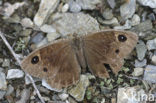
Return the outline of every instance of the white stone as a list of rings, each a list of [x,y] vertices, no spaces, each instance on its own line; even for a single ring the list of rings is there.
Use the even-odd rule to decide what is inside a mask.
[[[156,48],[156,38],[152,40],[148,40],[146,44],[149,51],[150,50],[155,50]]]
[[[131,21],[132,21],[132,26],[134,26],[140,24],[140,19],[139,15],[135,14],[134,14]]]
[[[143,74],[144,69],[142,68],[134,68],[134,72],[132,73],[134,77],[135,76],[139,76]]]
[[[90,16],[90,15],[82,13],[57,13],[54,15],[53,16],[52,20],[58,20],[56,21],[51,25],[63,36],[66,36],[70,34],[74,34],[75,33],[79,35],[84,35],[84,34],[96,32],[100,30],[99,28],[99,24],[98,24],[97,20]]]
[[[85,75],[81,75],[80,78],[80,80],[77,85],[68,91],[68,93],[78,101],[82,101],[84,98],[86,89],[89,85],[90,83],[88,77]]]
[[[111,25],[115,26],[119,25],[118,19],[114,17],[115,18],[113,18],[110,20],[103,20],[102,23],[106,25]]]
[[[139,100],[140,98],[139,97],[144,94],[146,93],[141,89],[141,91],[139,87],[127,87],[125,88],[119,88],[118,90],[117,99],[117,103],[140,103]],[[145,102],[140,102],[143,103]]]
[[[121,30],[130,29],[131,27],[131,21],[130,20],[126,20],[126,23],[122,26],[115,26],[114,29]]]
[[[47,33],[51,33],[56,32],[56,29],[54,28],[50,25],[44,24],[44,25],[40,27],[40,30],[43,32]]]
[[[152,63],[156,65],[156,55],[155,55],[153,56],[152,57]]]
[[[27,27],[32,28],[33,27],[33,23],[30,18],[23,18],[21,21],[21,25],[24,27],[29,28]]]
[[[17,9],[20,7],[21,7],[27,3],[24,2],[17,2],[14,4],[6,3],[4,4],[3,13],[4,11],[3,15],[7,17],[10,17],[15,11]]]
[[[82,9],[87,10],[92,10],[96,8],[98,4],[101,4],[102,2],[102,0],[76,0],[76,3],[80,5]]]
[[[61,36],[59,33],[55,32],[51,33],[48,33],[47,36],[48,42],[52,41],[56,39]]]
[[[24,76],[24,72],[22,70],[18,69],[10,69],[9,71],[8,69],[7,78],[8,79],[22,78]]]
[[[69,8],[69,4],[65,4],[64,6],[63,4],[62,11],[63,13],[67,12]]]
[[[63,91],[61,90],[59,90],[51,87],[46,81],[47,80],[42,79],[42,86],[43,86],[52,91],[59,92]]]
[[[137,0],[141,5],[145,6],[149,6],[151,8],[156,8],[156,0]]]
[[[69,97],[69,94],[63,93],[57,96],[61,97],[59,98],[64,101],[65,100]]]
[[[136,2],[136,0],[128,0],[126,3],[120,6],[120,13],[122,18],[125,19],[131,18],[135,12]]]
[[[3,72],[0,72],[0,90],[6,90],[7,88],[6,76],[5,75]]]
[[[54,12],[54,10],[55,10],[57,6],[60,1],[61,0],[41,0],[38,12],[37,13],[34,18],[34,21],[35,25],[40,26],[44,23],[52,12]]]

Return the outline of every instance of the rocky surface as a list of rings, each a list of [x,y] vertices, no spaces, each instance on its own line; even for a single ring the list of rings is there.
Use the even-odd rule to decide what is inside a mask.
[[[109,78],[105,78],[101,79],[96,77],[87,70],[82,70],[81,78],[79,82],[74,86],[60,90],[56,90],[55,88],[51,88],[45,81],[38,78],[33,78],[40,93],[41,93],[42,97],[46,103],[119,103],[155,103],[152,96],[156,96],[156,26],[156,0],[26,0],[23,2],[19,2],[19,0],[0,0],[0,30],[5,33],[5,36],[15,52],[20,55],[25,56],[29,54],[32,51],[42,46],[59,39],[67,38],[73,34],[82,35],[107,29],[118,29],[132,31],[138,34],[139,40],[135,48],[129,56],[123,61],[125,61],[121,71],[116,76],[112,76]],[[41,103],[30,81],[22,70],[6,47],[0,38],[0,103]],[[147,100],[141,101],[142,94],[147,96]],[[140,102],[134,98],[134,94],[139,98]]]

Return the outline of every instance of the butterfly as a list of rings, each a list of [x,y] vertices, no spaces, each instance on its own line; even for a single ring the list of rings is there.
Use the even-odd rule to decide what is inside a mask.
[[[77,83],[79,81],[81,70],[87,67],[89,68],[90,72],[94,74],[96,77],[103,78],[108,78],[109,76],[108,69],[111,69],[114,74],[117,74],[120,70],[123,65],[124,58],[132,51],[137,43],[138,39],[138,35],[132,32],[119,30],[114,30],[110,29],[112,30],[107,30],[86,35],[78,36],[74,36],[69,38],[58,40],[55,41],[44,46],[40,48],[39,48],[31,53],[22,61],[21,65],[22,69],[32,75],[32,76],[45,79],[50,86],[57,89],[62,89]]]

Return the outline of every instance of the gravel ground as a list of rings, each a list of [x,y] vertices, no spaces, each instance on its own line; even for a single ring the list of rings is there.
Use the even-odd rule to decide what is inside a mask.
[[[138,34],[139,40],[135,48],[132,52],[126,59],[123,67],[117,76],[105,79],[101,79],[96,77],[87,70],[82,72],[79,83],[75,86],[63,89],[62,91],[57,91],[46,84],[43,80],[36,78],[34,80],[43,98],[46,103],[156,103],[156,0],[22,0],[24,1],[16,0],[0,0],[0,28],[1,32],[5,33],[5,36],[15,52],[22,58],[37,48],[57,39],[64,38],[74,33],[81,35],[88,33],[105,30],[106,29],[115,29],[132,31]],[[30,81],[9,51],[0,38],[0,103],[41,103]]]

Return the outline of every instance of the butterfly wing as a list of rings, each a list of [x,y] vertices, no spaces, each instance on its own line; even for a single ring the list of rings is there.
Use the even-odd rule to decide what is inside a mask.
[[[64,87],[67,87],[71,85],[76,83],[79,79],[80,71],[81,70],[79,65],[76,59],[76,57],[72,49],[70,44],[70,40],[62,40],[59,42],[53,43],[43,47],[33,52],[22,61],[21,65],[24,70],[33,76],[41,78],[44,78],[53,88],[60,89]]]
[[[123,64],[123,60],[133,49],[137,42],[138,37],[137,36],[137,35],[131,32],[128,32],[116,30],[106,30],[108,31],[99,32],[94,34],[88,35],[87,35],[83,38],[84,44],[84,51],[87,64],[90,69],[92,73],[101,78],[108,77],[109,77],[109,75],[108,71],[112,71],[113,73],[117,74],[118,72],[121,68]]]

